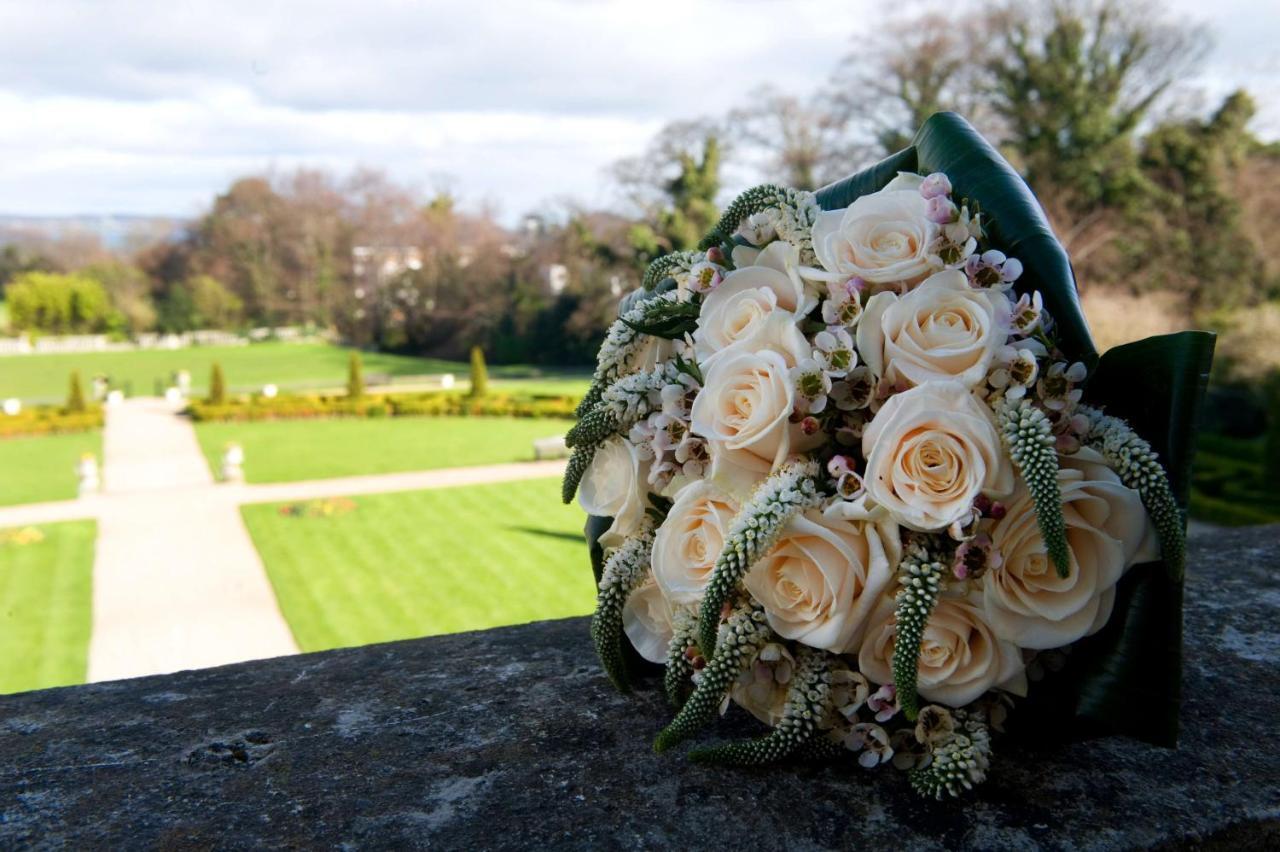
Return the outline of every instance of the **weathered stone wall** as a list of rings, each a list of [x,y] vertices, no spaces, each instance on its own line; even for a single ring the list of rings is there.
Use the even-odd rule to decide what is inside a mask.
[[[872,777],[857,766],[791,769],[771,774],[690,766],[675,754],[658,758],[648,744],[669,715],[656,692],[625,698],[613,692],[595,664],[583,618],[0,698],[0,847],[429,847],[466,849],[539,847],[956,848],[1279,847],[1280,827],[1280,526],[1200,535],[1193,540],[1186,608],[1186,674],[1182,746],[1171,751],[1116,737],[1032,753],[999,741],[991,780],[963,802],[933,803],[915,798],[898,772],[885,768]]]

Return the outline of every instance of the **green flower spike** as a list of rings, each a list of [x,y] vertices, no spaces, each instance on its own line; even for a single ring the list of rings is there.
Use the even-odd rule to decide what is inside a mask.
[[[731,202],[715,226],[700,242],[699,248],[705,250],[733,240],[734,235],[744,220],[753,215],[772,209],[778,211],[780,215],[777,225],[778,236],[804,250],[812,248],[810,232],[820,210],[812,193],[786,188],[771,184],[763,184],[746,190]],[[802,258],[805,263],[809,258]]]
[[[957,709],[954,714],[956,721],[956,729],[944,742],[934,747],[929,765],[923,768],[911,770],[908,774],[912,787],[923,796],[940,800],[946,795],[957,796],[985,779],[991,753],[989,732],[980,714]]]
[[[943,580],[948,567],[922,547],[917,546],[903,556],[898,570],[901,587],[896,596],[896,632],[892,662],[893,679],[898,703],[907,719],[914,722],[918,712],[917,682],[920,648],[926,626],[944,585]]]
[[[665,278],[670,277],[679,272],[687,272],[694,264],[703,258],[699,252],[687,251],[681,251],[665,255],[652,261],[646,271],[641,284],[645,290],[653,290]]]
[[[1024,480],[1033,499],[1037,521],[1047,552],[1060,577],[1068,577],[1070,570],[1070,558],[1063,519],[1061,491],[1058,479],[1058,463],[1052,426],[1047,417],[1026,398],[1013,402],[1006,400],[998,403],[995,409],[1004,443],[1015,466]]]
[[[699,615],[699,646],[707,657],[715,653],[716,633],[724,604],[737,589],[742,579],[753,565],[771,550],[792,517],[818,504],[820,497],[816,489],[817,463],[810,461],[785,466],[758,486],[733,520],[707,586]]]
[[[1150,444],[1139,436],[1122,420],[1104,414],[1096,409],[1080,406],[1077,410],[1089,419],[1090,427],[1085,443],[1101,452],[1125,485],[1138,492],[1151,517],[1159,538],[1162,556],[1172,579],[1182,579],[1185,566],[1185,519],[1175,499],[1167,476]]]
[[[671,381],[664,367],[660,366],[650,371],[633,373],[620,378],[605,390],[596,406],[579,420],[566,434],[566,444],[573,449],[562,483],[562,501],[567,504],[571,502],[600,444],[616,434],[625,433],[632,425],[648,416],[658,404],[660,388]]]
[[[673,635],[669,644],[664,677],[664,690],[671,705],[679,710],[685,699],[685,694],[694,670],[693,663],[688,654],[691,649],[696,648],[697,624],[697,616],[692,609],[680,607],[673,614]]]
[[[775,762],[795,753],[803,746],[814,741],[819,732],[819,725],[830,709],[831,699],[830,674],[830,660],[826,653],[802,646],[797,656],[797,665],[784,707],[783,715],[777,726],[768,735],[752,740],[695,750],[690,753],[690,760],[699,763],[742,766],[758,766]]]
[[[740,607],[733,612],[723,630],[724,636],[715,655],[701,672],[694,690],[672,721],[655,739],[654,750],[661,753],[692,735],[714,718],[721,703],[740,674],[749,666],[772,635],[763,610],[758,604],[750,603]]]
[[[623,612],[627,599],[648,575],[654,535],[652,522],[646,517],[639,531],[613,552],[603,567],[596,608],[591,625],[591,635],[602,666],[616,688],[621,692],[629,692],[630,686],[623,653]]]

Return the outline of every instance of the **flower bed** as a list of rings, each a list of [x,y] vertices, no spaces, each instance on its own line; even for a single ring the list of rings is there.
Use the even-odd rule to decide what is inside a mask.
[[[36,406],[26,408],[16,415],[0,415],[0,439],[6,438],[74,433],[87,431],[102,427],[104,419],[102,409],[96,406],[81,412],[70,412],[59,406]]]
[[[493,395],[475,399],[462,394],[438,393],[391,394],[355,399],[346,396],[294,395],[269,398],[259,396],[217,404],[193,400],[186,412],[197,422],[280,420],[339,417],[360,418],[398,416],[498,416],[536,418],[565,418],[573,416],[576,400],[569,397],[558,397]]]

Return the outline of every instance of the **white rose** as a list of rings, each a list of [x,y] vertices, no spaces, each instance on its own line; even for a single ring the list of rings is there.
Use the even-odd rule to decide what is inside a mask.
[[[672,603],[690,605],[700,601],[723,547],[729,526],[739,506],[707,480],[696,480],[679,491],[655,537],[651,561],[654,578],[664,594]]]
[[[1001,498],[1013,491],[1013,471],[1004,453],[992,413],[959,382],[929,382],[890,397],[868,425],[863,436],[863,452],[868,460],[864,480],[868,497],[886,509],[899,524],[918,531],[936,531],[968,516],[978,494]]]
[[[666,663],[668,648],[673,635],[671,606],[651,577],[631,593],[624,604],[623,613],[623,629],[631,643],[643,658],[653,663]]]
[[[782,637],[836,653],[851,653],[859,647],[870,613],[890,583],[897,560],[891,562],[889,553],[896,555],[899,532],[892,520],[879,524],[828,518],[815,510],[791,519],[775,547],[754,565],[744,578],[744,586],[765,610],[770,626]]]
[[[933,270],[928,249],[939,233],[939,226],[930,221],[926,214],[926,201],[909,179],[916,176],[902,176],[878,192],[860,197],[844,210],[822,212],[812,228],[814,249],[820,263],[828,272],[850,277],[856,276],[881,288],[893,285],[912,286]]]
[[[1008,300],[999,292],[971,288],[964,273],[954,270],[947,270],[933,275],[903,297],[885,291],[869,298],[857,330],[857,345],[865,363],[876,376],[917,385],[933,380],[955,379],[971,389],[985,380],[995,355],[1008,336]]]
[[[918,692],[925,700],[958,707],[968,704],[990,689],[999,687],[1019,695],[1026,695],[1026,682],[1021,652],[1013,643],[999,639],[985,619],[981,606],[970,599],[944,596],[938,602],[928,621],[921,642],[917,681]],[[880,683],[893,683],[892,660],[896,635],[893,597],[886,595],[879,602],[858,655],[859,670],[871,680]]]
[[[1063,457],[1059,476],[1071,566],[1069,576],[1061,579],[1046,552],[1036,519],[1033,501],[1022,485],[1007,505],[1007,514],[990,529],[993,546],[1001,557],[1000,565],[982,576],[983,602],[988,620],[999,635],[1025,648],[1046,649],[1064,646],[1099,630],[1111,615],[1116,584],[1130,565],[1159,558],[1154,531],[1138,492],[1125,486],[1097,453],[1086,448],[1074,457]]]
[[[647,464],[643,464],[634,445],[620,437],[614,437],[603,443],[597,450],[582,480],[578,496],[579,504],[588,514],[613,518],[612,526],[599,538],[601,546],[607,549],[619,546],[626,538],[638,531],[647,503]]]
[[[704,386],[695,399],[691,413],[691,430],[706,440],[711,460],[711,477],[732,494],[742,494],[783,464],[790,455],[804,452],[821,442],[820,435],[804,436],[797,425],[789,421],[795,402],[795,389],[789,375],[789,366],[784,356],[773,350],[756,352],[738,349],[717,360],[706,374]]]
[[[693,337],[696,357],[704,371],[728,352],[740,347],[752,350],[772,349],[783,354],[792,366],[810,354],[811,350],[796,323],[813,307],[788,253],[795,254],[796,250],[787,244],[776,242],[754,256],[754,265],[746,265],[728,273],[720,284],[705,297]]]

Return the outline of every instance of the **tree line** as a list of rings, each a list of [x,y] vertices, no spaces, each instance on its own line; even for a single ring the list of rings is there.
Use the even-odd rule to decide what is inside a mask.
[[[123,258],[74,251],[75,260],[7,248],[0,258],[0,277],[12,327],[55,332],[94,330],[121,333],[273,325],[311,325],[335,329],[351,343],[462,359],[478,344],[498,362],[589,363],[622,293],[638,285],[640,271],[655,256],[693,246],[714,221],[726,196],[760,179],[813,189],[901,148],[925,117],[941,108],[960,111],[1001,148],[1035,190],[1075,263],[1082,288],[1172,293],[1189,316],[1250,306],[1280,297],[1280,269],[1264,247],[1280,221],[1280,146],[1260,142],[1248,131],[1255,105],[1243,90],[1206,106],[1175,87],[1202,59],[1209,44],[1202,29],[1180,23],[1145,0],[1038,0],[1028,3],[963,5],[950,12],[887,16],[882,39],[862,35],[824,83],[807,94],[758,89],[732,110],[670,124],[642,153],[616,164],[608,176],[619,191],[616,211],[567,207],[505,229],[486,211],[466,210],[447,192],[424,198],[375,171],[341,177],[314,169],[237,180],[177,238],[155,242]]]

